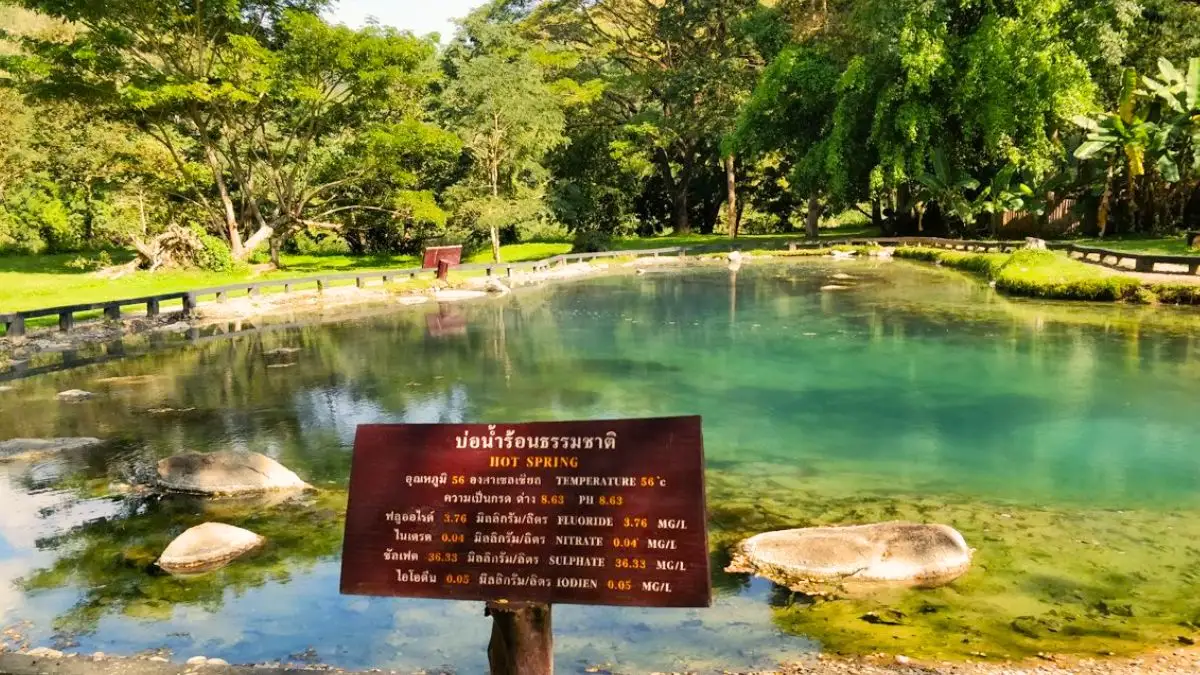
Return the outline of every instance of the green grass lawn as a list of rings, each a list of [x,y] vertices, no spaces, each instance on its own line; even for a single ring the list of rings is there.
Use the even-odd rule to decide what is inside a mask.
[[[1119,251],[1168,255],[1200,255],[1200,249],[1189,248],[1183,234],[1165,238],[1125,237],[1120,236],[1115,237],[1083,239],[1073,242],[1080,245],[1096,247]]]
[[[257,274],[248,269],[231,272],[218,272],[166,270],[153,273],[136,272],[114,280],[99,278],[95,274],[71,268],[68,263],[79,258],[79,254],[32,256],[0,256],[0,313],[153,295],[245,282],[312,276],[329,273],[395,269],[419,266],[419,258],[409,255],[354,256],[350,255],[287,255],[283,257],[284,269]],[[528,262],[570,252],[570,242],[535,242],[502,246],[502,259],[507,262]],[[685,237],[661,237],[620,240],[613,246],[621,251],[688,245],[692,246],[728,242],[724,235],[693,235]],[[740,245],[745,249],[778,247],[789,241],[803,238],[801,233],[785,235],[753,235],[739,238]],[[824,239],[867,236],[875,234],[870,228],[856,224],[846,227],[824,229],[821,235]],[[469,257],[465,263],[489,262],[490,250],[483,250]],[[121,263],[131,259],[131,253],[124,251],[109,251],[114,263]]]

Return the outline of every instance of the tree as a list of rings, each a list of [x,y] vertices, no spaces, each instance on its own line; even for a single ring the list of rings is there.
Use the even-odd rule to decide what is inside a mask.
[[[50,97],[71,96],[116,119],[130,120],[169,152],[185,187],[181,195],[203,208],[213,229],[225,236],[236,259],[243,259],[269,240],[276,262],[281,244],[303,227],[340,227],[344,213],[361,210],[396,211],[387,200],[369,204],[355,203],[355,187],[381,169],[375,162],[349,163],[343,157],[360,135],[383,124],[421,116],[423,97],[435,74],[430,67],[434,44],[374,25],[358,31],[328,25],[315,14],[325,4],[317,0],[226,0],[204,3],[131,0],[97,3],[80,0],[23,0],[25,6],[80,25],[85,29],[67,44],[29,38],[24,44],[39,59],[26,61],[19,70],[31,92]]]
[[[446,66],[450,79],[442,98],[448,119],[462,138],[472,157],[476,183],[487,190],[483,195],[476,193],[470,201],[489,232],[494,262],[500,262],[500,227],[509,223],[520,210],[530,207],[527,201],[532,195],[535,200],[548,176],[544,164],[547,153],[563,143],[564,113],[559,99],[544,80],[542,70],[531,54],[531,45],[518,35],[515,23],[503,14],[505,4],[494,2],[475,11],[466,21],[449,54]]]
[[[721,152],[722,138],[733,131],[739,105],[751,88],[761,61],[744,21],[759,4],[754,0],[666,0],[657,3],[640,0],[557,0],[542,4],[532,17],[552,41],[578,51],[604,82],[603,97],[611,116],[605,121],[622,132],[613,145],[627,163],[654,169],[654,178],[647,177],[647,185],[658,185],[665,194],[662,200],[644,194],[649,201],[665,201],[670,207],[670,222],[677,234],[691,233],[696,215],[702,215],[701,229],[711,231],[716,216],[702,203],[711,184],[726,185],[729,152]]]
[[[831,132],[840,70],[837,63],[827,54],[812,48],[793,46],[780,53],[763,74],[751,98],[742,109],[734,141],[744,155],[760,158],[778,154],[787,168],[789,186],[798,201],[809,203],[806,231],[809,238],[817,238],[821,200],[830,198],[830,177],[827,167],[829,145],[825,140]]]

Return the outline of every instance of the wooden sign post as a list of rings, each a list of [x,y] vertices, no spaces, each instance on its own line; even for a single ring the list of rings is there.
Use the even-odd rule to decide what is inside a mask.
[[[342,565],[341,593],[485,601],[494,626],[488,652],[493,675],[539,675],[552,673],[551,603],[660,607],[708,607],[711,601],[701,427],[699,417],[487,425],[363,425],[358,428],[353,459]]]

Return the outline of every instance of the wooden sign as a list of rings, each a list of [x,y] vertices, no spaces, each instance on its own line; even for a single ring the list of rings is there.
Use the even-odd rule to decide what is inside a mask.
[[[455,245],[453,246],[447,246],[429,247],[424,250],[422,269],[433,269],[437,267],[439,261],[445,261],[450,265],[457,265],[461,263],[462,245]]]
[[[345,594],[474,600],[668,607],[707,607],[711,594],[705,510],[702,436],[699,416],[661,419],[483,425],[363,425],[358,428],[353,457],[340,590]]]

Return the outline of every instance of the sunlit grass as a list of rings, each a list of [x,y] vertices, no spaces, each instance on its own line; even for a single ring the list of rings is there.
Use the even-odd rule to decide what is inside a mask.
[[[1189,248],[1183,234],[1171,237],[1161,238],[1131,237],[1115,237],[1084,239],[1074,242],[1083,246],[1090,246],[1118,251],[1167,255],[1200,255],[1200,249]]]

